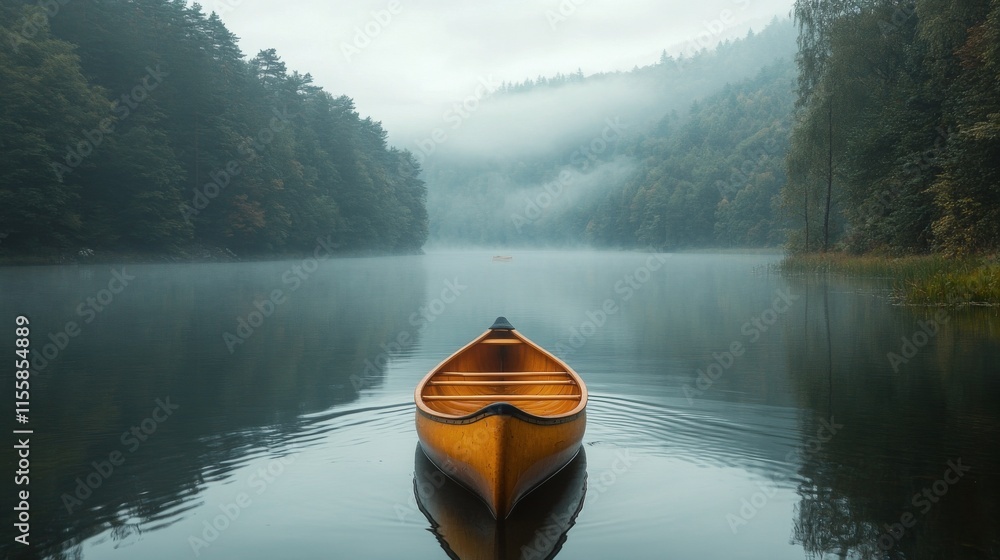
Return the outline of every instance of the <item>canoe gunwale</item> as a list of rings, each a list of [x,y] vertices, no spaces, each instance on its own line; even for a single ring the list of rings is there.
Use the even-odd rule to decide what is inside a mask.
[[[534,425],[558,425],[574,421],[586,411],[581,410],[571,414],[555,416],[537,416],[526,412],[514,405],[506,402],[496,402],[488,405],[472,413],[462,417],[442,416],[429,411],[421,407],[416,407],[419,414],[436,422],[446,424],[468,424],[476,422],[490,416],[498,415],[512,417]]]

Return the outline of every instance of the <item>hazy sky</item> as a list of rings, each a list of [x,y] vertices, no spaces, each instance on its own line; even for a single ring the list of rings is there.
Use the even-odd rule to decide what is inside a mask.
[[[744,36],[749,28],[759,30],[775,16],[786,17],[794,0],[507,0],[492,2],[461,0],[356,0],[333,2],[326,0],[207,0],[201,3],[206,11],[217,11],[229,29],[241,38],[240,46],[249,57],[264,48],[276,48],[290,70],[312,73],[316,83],[334,95],[346,94],[354,99],[361,115],[383,121],[392,143],[402,146],[439,124],[447,108],[500,83],[575,71],[579,67],[586,74],[624,69],[656,63],[663,48],[670,54],[690,53],[702,45],[710,48],[721,39]]]

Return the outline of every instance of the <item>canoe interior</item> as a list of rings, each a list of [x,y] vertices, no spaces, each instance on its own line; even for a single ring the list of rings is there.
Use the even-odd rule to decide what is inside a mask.
[[[488,332],[440,365],[423,386],[420,395],[425,405],[434,412],[446,416],[462,417],[472,413],[493,402],[507,402],[530,414],[543,417],[566,415],[581,405],[582,392],[578,376],[566,366],[512,330],[496,330]]]

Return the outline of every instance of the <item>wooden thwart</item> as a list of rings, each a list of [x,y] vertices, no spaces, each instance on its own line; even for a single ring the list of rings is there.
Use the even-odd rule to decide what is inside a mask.
[[[504,401],[517,400],[543,401],[548,400],[580,400],[581,395],[527,395],[505,394],[489,394],[485,395],[463,395],[447,396],[425,395],[421,398],[428,401],[496,401],[500,402]]]
[[[429,381],[426,385],[435,386],[478,386],[485,385],[485,386],[496,385],[576,385],[572,380],[540,380],[518,381],[505,381],[501,380],[487,381],[457,381]]]
[[[526,377],[544,375],[567,375],[566,371],[527,371],[505,372],[458,372],[444,371],[437,375],[452,375],[468,377],[494,377],[498,376],[511,377]]]
[[[509,345],[514,345],[521,344],[521,341],[517,339],[506,339],[486,339],[481,341],[482,344]]]

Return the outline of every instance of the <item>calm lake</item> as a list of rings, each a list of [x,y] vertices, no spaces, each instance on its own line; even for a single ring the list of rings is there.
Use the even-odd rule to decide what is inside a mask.
[[[901,307],[889,304],[884,283],[777,275],[767,269],[781,255],[582,252],[514,252],[511,262],[493,262],[489,250],[397,257],[225,264],[30,267],[0,268],[2,343],[12,352],[16,315],[29,316],[34,363],[30,400],[30,548],[14,543],[14,512],[5,505],[0,553],[9,558],[48,557],[86,559],[493,558],[497,549],[509,558],[628,559],[697,558],[999,558],[1000,546],[1000,326],[996,310]],[[412,390],[421,376],[485,329],[499,316],[576,368],[591,389],[584,454],[525,501],[498,531],[485,506],[443,477],[417,451]],[[5,478],[15,471],[14,435],[6,436]],[[16,429],[10,386],[3,401],[8,429]],[[4,504],[16,503],[8,481]]]

